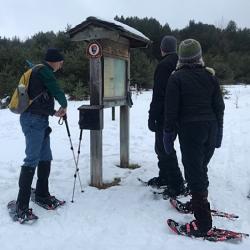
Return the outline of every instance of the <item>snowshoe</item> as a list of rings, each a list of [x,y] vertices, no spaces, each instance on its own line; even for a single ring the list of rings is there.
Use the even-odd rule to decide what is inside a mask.
[[[27,222],[32,223],[38,219],[38,215],[37,217],[33,212],[31,208],[26,208],[28,209],[22,210],[17,208],[17,204],[15,200],[11,201],[7,204],[7,207],[9,214],[13,221],[17,221],[21,224],[25,223]]]
[[[181,213],[188,214],[193,214],[192,204],[191,201],[183,202],[179,201],[178,199],[170,198],[170,202],[173,207],[178,211]],[[239,216],[234,214],[220,211],[219,210],[211,209],[211,215],[214,216],[223,217],[232,220],[238,219],[239,217]]]
[[[144,186],[148,186],[154,189],[163,189],[167,187],[166,183],[162,182],[164,181],[159,181],[159,177],[154,177],[148,181],[142,180],[141,178],[137,178],[137,180],[143,184]]]
[[[184,186],[184,188],[178,192],[177,192],[174,190],[170,188],[166,187],[165,187],[163,191],[159,191],[155,190],[152,191],[154,195],[161,195],[164,200],[169,200],[167,199],[173,198],[175,199],[177,197],[185,197],[189,195],[190,195],[190,191],[188,187],[189,186]]]
[[[229,241],[227,240],[236,241],[240,241],[244,238],[249,236],[249,234],[238,232],[236,232],[224,229],[221,229],[214,227],[211,229],[206,233],[200,232],[197,226],[196,225],[195,220],[190,223],[184,224],[180,224],[172,219],[168,219],[167,222],[168,225],[173,232],[179,235],[187,236],[193,238],[201,238],[205,240],[216,242],[221,241]]]
[[[159,177],[155,177],[151,178],[151,179],[147,181],[147,185],[153,188],[160,189],[167,187],[167,182],[166,180]]]
[[[165,188],[162,195],[163,197],[163,199],[167,199],[175,197],[182,196],[186,197],[186,196],[190,195],[190,191],[188,187],[187,186],[183,186],[181,190],[177,191],[167,187],[168,188]]]
[[[36,195],[35,193],[35,189],[33,187],[31,190],[31,201],[35,202],[38,205],[47,210],[54,210],[59,207],[64,205],[66,202],[67,201],[57,199],[55,196],[50,196],[50,195],[46,197],[41,197]]]

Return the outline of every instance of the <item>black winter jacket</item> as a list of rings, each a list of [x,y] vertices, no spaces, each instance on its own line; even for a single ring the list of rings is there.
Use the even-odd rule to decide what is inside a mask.
[[[164,106],[165,92],[168,81],[168,79],[172,72],[175,70],[178,58],[177,54],[175,53],[169,53],[160,61],[156,68],[154,75],[154,83],[152,100],[150,105],[149,114],[149,119],[155,120],[159,126],[163,127],[164,117]]]
[[[34,114],[44,115],[49,116],[47,115],[52,115],[55,113],[54,106],[54,97],[63,108],[67,107],[67,101],[63,92],[58,84],[54,74],[53,69],[50,65],[45,62],[44,61],[43,66],[35,67],[32,71],[28,90],[29,98],[33,99],[39,96],[37,99],[35,99],[27,110],[27,112],[30,112]],[[42,93],[40,97],[39,95]]]
[[[219,127],[223,127],[223,119],[225,106],[219,84],[217,78],[208,71],[205,67],[198,65],[193,65],[191,66],[185,66],[178,70],[170,76],[166,90],[165,109],[165,117],[164,128],[167,130],[174,130],[179,123],[199,121],[208,121],[217,120]]]
[[[26,111],[35,114],[42,115],[46,115],[46,116],[55,114],[54,113],[54,99],[52,95],[48,92],[42,80],[39,76],[39,72],[43,66],[41,67],[34,68],[31,74],[30,81],[28,89],[28,93],[30,98],[33,99],[39,96],[37,99],[35,99]],[[41,95],[41,96],[38,95],[42,94]]]

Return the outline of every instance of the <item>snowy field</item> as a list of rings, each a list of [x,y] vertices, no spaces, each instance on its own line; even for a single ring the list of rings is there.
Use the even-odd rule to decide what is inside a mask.
[[[54,159],[50,181],[50,192],[67,201],[65,206],[55,211],[47,211],[30,202],[30,206],[40,218],[34,225],[22,225],[11,221],[6,208],[6,204],[17,196],[19,171],[24,157],[24,140],[19,123],[19,116],[13,114],[7,110],[0,110],[0,216],[0,249],[31,250],[139,250],[188,250],[199,249],[206,250],[217,249],[226,250],[235,249],[246,250],[250,249],[250,239],[244,239],[240,244],[224,243],[215,243],[178,236],[172,233],[166,225],[166,219],[172,218],[182,222],[188,222],[193,219],[192,215],[181,215],[170,206],[169,202],[162,199],[156,199],[147,187],[143,187],[137,180],[137,176],[146,180],[158,174],[157,159],[154,150],[154,134],[147,130],[147,114],[152,92],[145,92],[139,96],[133,95],[134,105],[131,110],[130,123],[130,162],[142,166],[135,170],[121,169],[116,166],[119,162],[119,109],[116,107],[116,121],[111,121],[111,109],[105,110],[105,120],[103,134],[103,173],[104,181],[112,181],[114,177],[121,177],[121,185],[104,190],[101,190],[88,186],[90,175],[89,150],[89,132],[84,130],[79,164],[81,177],[85,192],[81,193],[78,181],[75,196],[75,203],[70,203],[73,185],[74,163],[65,126],[59,126],[57,118],[50,118],[50,123],[53,130],[51,141]],[[226,87],[230,92],[230,99],[225,100],[226,106],[223,144],[221,149],[217,150],[209,165],[209,176],[210,180],[209,199],[213,208],[238,214],[240,217],[236,222],[221,218],[214,218],[214,226],[250,233],[250,199],[245,198],[250,188],[250,87],[240,86]],[[68,118],[72,139],[75,149],[77,149],[79,137],[77,108],[83,103],[69,101]],[[176,145],[180,159],[178,139]]]

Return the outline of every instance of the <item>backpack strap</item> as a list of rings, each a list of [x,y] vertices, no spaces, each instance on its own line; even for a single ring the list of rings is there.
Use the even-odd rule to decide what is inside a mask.
[[[37,73],[41,68],[45,66],[44,64],[38,64],[32,67],[32,72],[33,72]],[[46,93],[46,91],[42,91],[41,93],[36,96],[31,100],[30,99],[30,104],[41,96],[45,93]]]

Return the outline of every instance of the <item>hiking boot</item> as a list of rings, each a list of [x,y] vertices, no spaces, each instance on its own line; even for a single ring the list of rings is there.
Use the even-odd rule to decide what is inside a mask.
[[[209,231],[211,230],[205,231],[203,231],[199,229],[198,224],[196,220],[194,220],[189,223],[184,224],[186,225],[181,225],[180,228],[180,232],[181,232],[189,236],[200,237],[204,237],[209,235]]]
[[[189,185],[184,185],[180,190],[179,192],[181,193],[178,195],[182,195],[186,197],[187,196],[191,194],[191,192],[188,186]]]
[[[35,202],[36,202],[40,205],[47,208],[48,209],[53,209],[54,207],[53,198],[52,200],[50,195],[46,197],[42,197],[37,195],[35,197]]]
[[[181,188],[176,189],[168,187],[165,188],[163,192],[163,198],[165,199],[172,198],[176,198],[176,197],[181,195],[186,196],[190,194],[190,191],[188,187],[183,185],[183,186],[179,187]]]
[[[38,218],[33,212],[31,208],[27,208],[23,209],[18,208],[18,204],[17,206],[15,220],[20,222],[21,224],[27,221],[34,220],[38,219]]]
[[[64,204],[66,202],[58,200],[55,196],[52,196],[50,195],[46,197],[42,197],[37,195],[35,195],[35,202],[39,205],[49,210],[52,210],[59,206]]]
[[[165,179],[158,177],[154,177],[152,178],[147,182],[148,186],[150,186],[154,188],[159,188],[166,187],[167,185],[167,181]]]
[[[193,213],[192,203],[191,200],[184,203],[182,203],[177,200],[175,201],[179,203],[177,203],[178,205],[178,206],[177,210],[181,212],[182,213],[187,213],[185,214]]]

